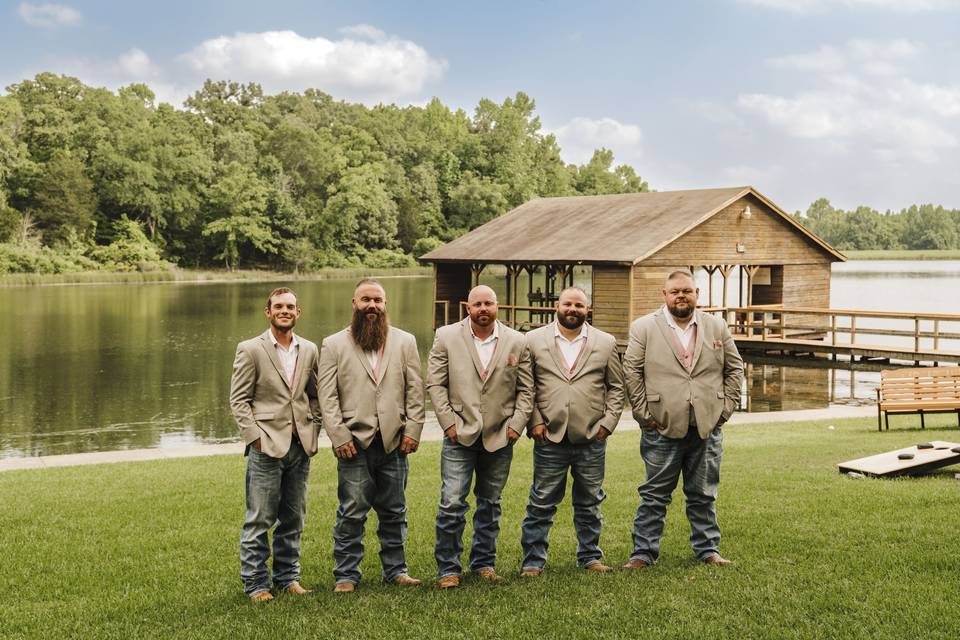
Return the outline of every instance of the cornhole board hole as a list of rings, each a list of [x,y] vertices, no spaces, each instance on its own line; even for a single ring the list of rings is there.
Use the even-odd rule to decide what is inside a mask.
[[[918,475],[935,469],[960,463],[960,454],[950,450],[959,445],[955,442],[932,441],[933,447],[920,449],[916,445],[850,461],[839,463],[838,468],[840,473],[855,472],[876,477],[895,477],[905,475]],[[899,459],[899,454],[913,454],[911,459]]]

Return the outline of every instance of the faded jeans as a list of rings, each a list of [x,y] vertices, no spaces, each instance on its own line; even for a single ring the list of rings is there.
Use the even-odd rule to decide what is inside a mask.
[[[246,514],[241,534],[240,548],[241,574],[245,592],[250,595],[269,590],[270,584],[266,562],[271,553],[268,531],[276,523],[273,535],[272,581],[275,587],[281,591],[300,579],[300,545],[306,511],[306,498],[310,459],[295,438],[284,458],[274,458],[249,446],[246,476]]]
[[[408,571],[404,551],[407,529],[405,490],[408,476],[408,457],[397,448],[387,455],[379,434],[366,450],[356,445],[357,453],[352,459],[338,459],[338,493],[339,501],[334,528],[334,576],[337,584],[347,582],[358,584],[362,576],[359,566],[364,555],[364,543],[365,523],[371,506],[377,514],[378,522],[377,532],[380,544],[380,556],[383,579],[389,583]]]
[[[695,427],[691,426],[686,436],[678,439],[668,438],[653,430],[643,430],[641,441],[641,452],[646,468],[646,482],[638,488],[641,499],[633,526],[633,551],[630,559],[641,559],[653,564],[658,559],[667,508],[672,499],[672,493],[682,472],[687,517],[691,528],[690,542],[695,556],[700,561],[718,551],[720,536],[715,504],[719,486],[723,436],[721,427],[716,427],[706,439],[701,439]]]
[[[441,492],[436,524],[436,540],[435,553],[439,578],[462,573],[460,557],[463,551],[462,538],[469,506],[466,500],[475,474],[476,478],[474,489],[477,504],[473,519],[473,535],[469,564],[471,571],[495,567],[496,543],[500,528],[501,494],[507,480],[513,455],[513,445],[508,445],[494,452],[485,451],[481,438],[469,447],[455,443],[445,436],[441,456]]]
[[[602,526],[601,503],[606,497],[602,487],[605,467],[605,441],[573,444],[565,440],[559,443],[548,442],[534,446],[533,479],[526,514],[522,525],[523,569],[542,569],[547,562],[548,537],[558,505],[564,497],[568,471],[572,476],[573,523],[578,541],[577,564],[582,568],[599,561],[604,556],[598,544]]]

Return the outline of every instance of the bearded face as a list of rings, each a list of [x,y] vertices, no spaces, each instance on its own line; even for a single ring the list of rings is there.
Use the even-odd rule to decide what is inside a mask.
[[[365,351],[379,351],[385,343],[389,328],[389,324],[386,312],[372,306],[367,309],[359,308],[354,309],[351,325],[351,333],[356,343]]]

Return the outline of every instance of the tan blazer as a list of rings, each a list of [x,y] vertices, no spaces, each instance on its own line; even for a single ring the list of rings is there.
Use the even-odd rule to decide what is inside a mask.
[[[377,431],[381,433],[385,452],[390,453],[400,444],[402,434],[419,441],[425,417],[423,383],[415,337],[411,334],[391,326],[377,370],[380,376],[376,378],[366,355],[352,338],[349,328],[327,337],[322,343],[319,371],[319,398],[327,433],[334,447],[339,447],[355,439],[364,450],[373,442]]]
[[[624,377],[615,337],[586,324],[587,338],[572,373],[568,373],[555,336],[556,322],[527,333],[534,381],[535,403],[530,422],[531,427],[541,423],[546,425],[549,441],[560,442],[565,434],[571,443],[583,443],[594,439],[601,426],[613,433],[621,415],[624,401]]]
[[[658,422],[660,434],[672,438],[683,438],[687,433],[692,405],[699,434],[705,439],[717,424],[728,419],[738,404],[743,373],[743,362],[724,320],[696,310],[697,334],[691,369],[687,370],[675,345],[662,309],[633,321],[630,330],[628,346],[624,359],[626,385],[634,417],[644,427],[650,416]]]
[[[486,379],[481,378],[483,371],[469,325],[469,317],[459,322],[442,327],[437,330],[428,361],[427,387],[441,428],[446,429],[456,424],[458,442],[470,447],[480,437],[486,451],[496,451],[508,444],[506,429],[511,428],[518,433],[523,434],[531,413],[533,394],[529,352],[523,334],[500,324],[498,343],[489,365]]]
[[[239,343],[233,367],[230,394],[230,406],[248,452],[251,443],[260,438],[261,452],[275,458],[282,458],[290,449],[294,428],[306,453],[311,456],[316,453],[321,421],[321,415],[317,399],[317,378],[318,350],[314,343],[298,335],[299,347],[293,385],[288,385],[284,370],[270,337],[269,329],[258,337]]]

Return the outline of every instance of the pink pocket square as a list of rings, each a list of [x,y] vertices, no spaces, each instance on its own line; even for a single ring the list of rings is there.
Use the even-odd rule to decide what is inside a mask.
[[[507,366],[514,367],[518,365],[518,359],[516,355],[510,352],[507,357]]]
[[[718,349],[723,347],[723,341],[721,340],[715,340],[713,345],[715,349]]]

